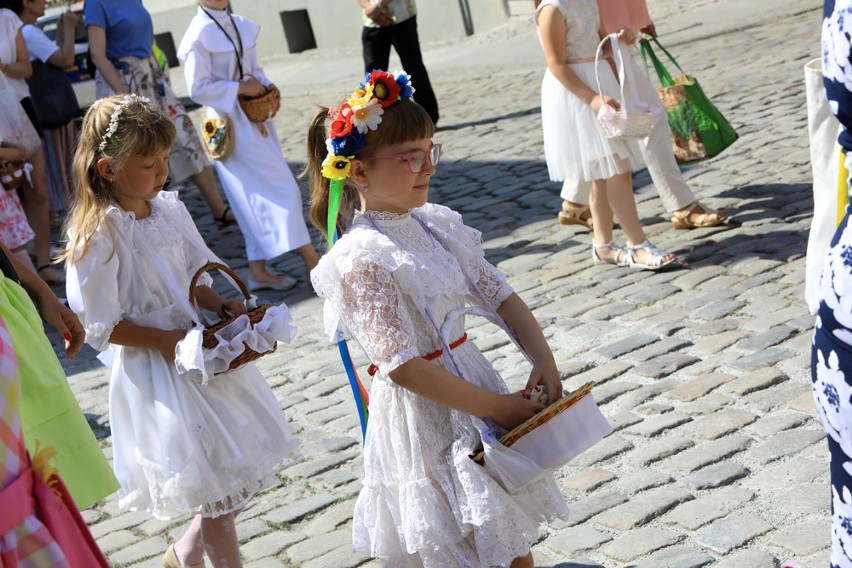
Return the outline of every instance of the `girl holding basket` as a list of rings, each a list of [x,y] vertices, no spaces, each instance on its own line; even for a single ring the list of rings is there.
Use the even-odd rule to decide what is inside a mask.
[[[505,383],[476,346],[465,338],[463,311],[471,307],[496,311],[534,360],[527,387],[544,385],[552,402],[561,396],[561,384],[553,356],[535,317],[497,269],[485,260],[479,232],[464,225],[460,216],[448,208],[428,203],[429,183],[441,156],[441,145],[433,142],[434,124],[424,109],[409,99],[413,91],[406,73],[370,72],[354,94],[337,109],[319,109],[309,130],[308,154],[311,183],[311,221],[333,240],[335,232],[342,235],[310,275],[315,289],[325,300],[325,329],[333,338],[346,331],[356,338],[376,368],[370,391],[370,418],[364,446],[365,480],[355,508],[353,533],[354,548],[393,567],[533,567],[531,547],[537,540],[540,523],[567,516],[567,507],[551,475],[511,494],[469,457],[483,441],[478,422],[510,430],[545,407],[508,391]]]

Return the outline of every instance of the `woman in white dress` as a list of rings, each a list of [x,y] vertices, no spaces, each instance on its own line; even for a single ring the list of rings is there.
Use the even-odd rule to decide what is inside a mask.
[[[170,118],[149,100],[131,95],[99,100],[86,114],[74,162],[75,198],[68,220],[68,300],[86,329],[86,341],[101,353],[100,359],[111,366],[109,412],[115,473],[120,483],[119,508],[149,511],[155,518],[168,520],[196,515],[186,534],[167,550],[164,567],[202,566],[205,551],[216,568],[241,566],[234,519],[255,493],[277,484],[276,469],[298,444],[263,376],[252,363],[204,380],[178,370],[175,357],[193,349],[195,313],[185,298],[193,275],[215,256],[205,245],[185,207],[174,192],[161,192],[168,175],[168,155],[176,132]],[[210,277],[203,273],[194,290],[199,306],[220,316],[245,314],[247,308],[238,300],[224,300],[209,287]],[[279,305],[280,323],[289,327],[289,314]]]
[[[267,272],[266,261],[287,252],[294,250],[300,254],[308,272],[316,265],[318,257],[311,243],[304,217],[298,185],[283,156],[272,120],[257,124],[250,121],[237,103],[240,96],[254,97],[264,94],[271,83],[258,64],[255,47],[260,26],[226,10],[228,2],[224,0],[203,0],[180,44],[178,55],[182,61],[190,98],[207,107],[207,117],[230,118],[234,136],[232,151],[223,159],[215,161],[215,166],[245,239],[250,271],[249,286],[253,289],[268,288],[284,290],[297,284],[293,277],[272,275]]]

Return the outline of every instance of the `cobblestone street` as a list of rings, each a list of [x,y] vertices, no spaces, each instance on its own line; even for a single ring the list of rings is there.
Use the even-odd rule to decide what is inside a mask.
[[[805,249],[812,208],[803,65],[818,54],[822,2],[781,0],[770,10],[733,0],[648,0],[661,38],[736,128],[741,138],[718,158],[684,169],[688,182],[704,203],[733,212],[728,226],[676,232],[645,170],[634,176],[639,211],[651,241],[684,257],[684,267],[658,273],[592,265],[588,230],[556,224],[559,185],[549,181],[543,155],[539,98],[544,64],[530,15],[513,17],[506,25],[455,44],[424,45],[424,54],[441,106],[441,129],[434,138],[444,144],[444,160],[432,182],[431,200],[459,210],[468,224],[482,231],[487,257],[501,268],[541,322],[569,389],[596,380],[595,398],[617,431],[556,473],[573,515],[568,523],[543,527],[533,551],[540,567],[769,568],[794,560],[800,568],[824,568],[828,563],[830,497],[827,448],[810,390],[810,340],[813,324],[804,301]],[[275,264],[301,280],[294,292],[260,294],[262,300],[288,303],[300,332],[294,341],[258,363],[304,443],[302,460],[280,469],[280,486],[256,498],[238,520],[247,568],[380,566],[351,552],[351,518],[362,475],[359,421],[337,351],[322,332],[322,304],[311,292],[298,257],[290,253]],[[335,104],[361,78],[359,52],[340,56],[351,65],[334,64],[337,53],[316,51],[271,60],[265,69],[283,93],[283,108],[276,121],[291,168],[299,172],[305,160],[304,133],[316,104]],[[167,546],[186,524],[155,521],[146,512],[120,513],[114,497],[83,513],[100,545],[116,567],[156,568]],[[108,454],[110,443],[107,409],[108,375],[88,347],[74,362],[64,361],[74,391]],[[514,345],[496,327],[477,321],[469,332],[515,391],[525,384],[528,367]],[[211,248],[245,276],[242,238],[236,226],[219,232],[194,186],[181,192]],[[364,369],[363,354],[353,345],[353,354]]]

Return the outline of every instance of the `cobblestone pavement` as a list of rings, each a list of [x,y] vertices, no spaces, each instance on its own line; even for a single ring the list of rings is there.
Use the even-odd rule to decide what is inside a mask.
[[[462,211],[467,223],[483,231],[486,251],[533,309],[553,347],[568,389],[597,380],[596,398],[617,431],[557,473],[573,514],[568,523],[544,527],[534,550],[538,566],[595,566],[763,568],[794,560],[801,568],[824,567],[828,560],[829,504],[827,451],[809,388],[809,349],[812,321],[803,302],[804,257],[811,202],[802,65],[819,52],[820,1],[787,2],[783,8],[735,22],[727,11],[744,7],[735,0],[652,0],[660,32],[677,29],[678,57],[738,129],[742,139],[717,159],[685,169],[688,181],[705,203],[735,212],[728,227],[682,232],[673,230],[645,171],[635,176],[640,214],[654,243],[679,252],[687,266],[659,274],[591,265],[589,232],[555,224],[559,187],[547,179],[540,132],[539,95],[542,61],[529,17],[517,17],[499,29],[453,45],[427,46],[425,52],[442,107],[441,132],[446,156],[433,182],[432,199]],[[301,278],[296,292],[261,297],[289,303],[300,330],[296,340],[258,363],[305,444],[303,460],[280,469],[280,486],[256,498],[240,517],[238,527],[248,568],[378,566],[350,550],[351,516],[362,473],[360,435],[351,395],[336,352],[322,334],[321,305],[308,289],[298,257],[285,255],[276,266]],[[116,566],[153,567],[185,524],[158,522],[143,512],[121,514],[113,497],[84,513],[97,540]],[[361,64],[328,79],[284,87],[284,109],[277,121],[293,169],[302,167],[304,130],[315,102],[328,104],[352,88]],[[67,365],[70,382],[108,455],[107,374],[89,350]],[[469,331],[514,389],[523,386],[525,370],[521,356],[497,329],[484,324]],[[245,274],[241,236],[235,228],[217,232],[195,189],[183,193],[212,249]],[[268,63],[269,74],[282,86],[287,77],[323,65],[338,54],[313,52]],[[688,34],[710,13],[719,15],[715,35],[689,45]],[[493,52],[481,65],[453,63],[484,48]],[[340,55],[357,62],[358,53]]]

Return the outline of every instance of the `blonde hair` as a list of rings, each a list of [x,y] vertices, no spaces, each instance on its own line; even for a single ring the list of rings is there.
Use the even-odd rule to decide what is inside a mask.
[[[72,162],[72,179],[74,186],[74,193],[64,228],[68,246],[59,258],[71,263],[83,257],[88,250],[91,237],[104,220],[107,208],[115,201],[113,184],[101,176],[96,166],[101,157],[111,160],[113,170],[118,173],[129,158],[135,156],[150,156],[172,146],[176,132],[173,122],[157,105],[144,99],[114,95],[99,100],[89,108],[84,117],[78,144]]]
[[[394,103],[384,110],[381,123],[376,130],[372,130],[365,134],[365,146],[354,156],[363,158],[374,155],[383,147],[432,137],[434,133],[434,124],[426,111],[418,104],[405,98]],[[329,204],[329,180],[322,176],[322,164],[328,153],[326,142],[328,135],[327,124],[329,109],[321,106],[310,123],[307,139],[307,150],[308,162],[301,176],[310,175],[310,207],[309,216],[313,225],[327,237],[327,219]],[[342,234],[359,201],[357,189],[348,181],[344,186],[338,218],[338,232]]]

